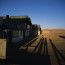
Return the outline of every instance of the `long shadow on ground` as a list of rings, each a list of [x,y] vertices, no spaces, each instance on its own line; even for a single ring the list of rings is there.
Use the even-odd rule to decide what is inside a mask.
[[[26,50],[19,50],[20,49],[14,48],[14,47],[11,48],[10,46],[9,51],[8,51],[8,55],[7,55],[7,63],[9,63],[9,64],[20,64],[21,65],[23,64],[23,65],[51,65],[50,58],[49,54],[48,54],[48,45],[47,45],[47,39],[45,38],[45,39],[42,37],[37,45],[37,46],[35,46],[35,48],[32,53],[27,52]],[[34,52],[37,50],[38,47],[38,50],[37,53]],[[31,45],[29,45],[27,47]],[[43,50],[43,51],[42,51]],[[42,52],[42,53],[41,53]]]
[[[61,56],[62,59],[63,59],[63,61],[65,62],[65,58],[62,54],[55,46],[51,39],[48,40],[49,40],[52,46],[54,53],[56,57],[59,65],[63,65],[61,64],[61,60],[60,60],[59,55]],[[58,55],[58,54],[60,54]]]
[[[60,37],[65,39],[65,36],[58,36]]]
[[[29,46],[38,39],[38,36],[35,36],[28,39],[28,40],[24,40],[21,42],[16,43],[16,44],[12,43],[14,47],[19,48],[20,46]],[[30,41],[31,41],[28,45],[27,43]],[[32,40],[33,40],[33,41]],[[27,45],[26,45],[27,44]]]

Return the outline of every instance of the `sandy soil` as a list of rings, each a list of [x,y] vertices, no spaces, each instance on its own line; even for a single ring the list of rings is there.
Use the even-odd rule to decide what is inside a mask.
[[[63,29],[53,29],[55,30],[48,29],[44,29],[42,32],[42,34],[35,38],[30,41],[22,46],[22,45],[16,49],[16,52],[13,48],[10,52],[11,60],[10,62],[15,62],[15,65],[17,65],[21,65],[21,64],[20,64],[19,63],[21,63],[22,63],[22,64],[23,65],[65,65],[65,30]],[[8,64],[11,65],[13,64]],[[21,44],[23,44],[22,42]],[[18,63],[18,64],[17,64],[17,61]]]
[[[43,58],[44,50],[45,50],[45,58],[47,60],[48,59],[48,57],[46,58],[46,55],[48,53],[49,57],[51,58],[48,61],[45,61],[45,62],[48,62],[50,60],[51,65],[65,65],[65,30],[64,29],[54,29],[54,30],[46,29],[42,31],[42,34],[38,38],[36,41],[33,42],[31,45],[27,46],[27,52],[29,52],[29,53],[33,53],[34,50],[35,50],[34,54],[40,53],[42,56]],[[43,37],[44,38],[43,45],[40,40]],[[26,47],[21,46],[20,49],[26,48]],[[37,43],[40,41],[40,44]],[[46,43],[48,44],[45,46]],[[41,60],[43,62],[43,60]],[[49,65],[49,63],[47,65]],[[42,49],[40,50],[40,49]],[[44,63],[43,63],[44,64]],[[46,64],[46,63],[45,63]]]

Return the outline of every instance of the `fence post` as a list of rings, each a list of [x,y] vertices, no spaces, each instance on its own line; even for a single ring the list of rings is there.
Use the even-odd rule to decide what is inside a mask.
[[[7,40],[6,51],[6,58],[9,59],[10,59],[11,55],[12,47],[12,41],[11,43],[12,39],[12,35],[10,30],[8,31],[7,32]]]

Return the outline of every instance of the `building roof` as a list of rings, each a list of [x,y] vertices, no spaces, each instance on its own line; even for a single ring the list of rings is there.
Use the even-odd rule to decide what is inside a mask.
[[[24,18],[28,18],[28,16],[11,16],[7,15],[6,16],[2,16],[3,19],[6,19],[7,17],[8,16],[10,19],[19,19]]]

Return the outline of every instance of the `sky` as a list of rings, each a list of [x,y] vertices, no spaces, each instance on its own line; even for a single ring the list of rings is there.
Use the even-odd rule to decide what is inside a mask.
[[[26,15],[30,17],[31,19],[32,24],[40,24],[42,29],[65,29],[65,0],[0,0],[0,16],[4,16],[8,15],[13,16],[22,16]]]

